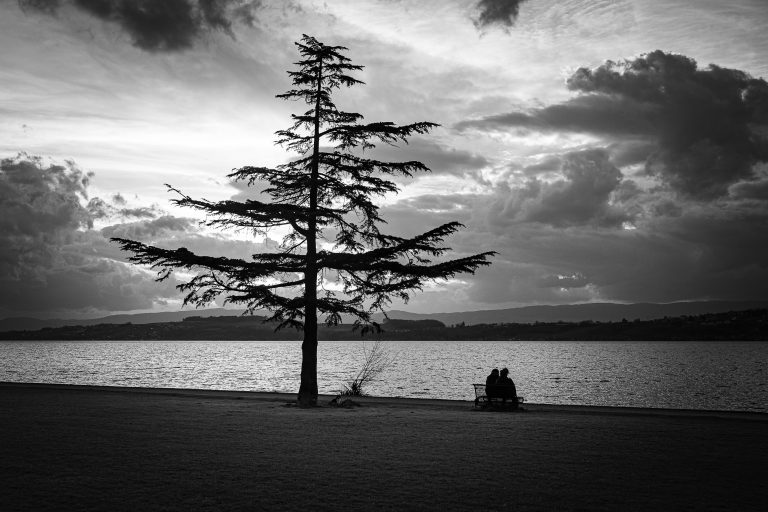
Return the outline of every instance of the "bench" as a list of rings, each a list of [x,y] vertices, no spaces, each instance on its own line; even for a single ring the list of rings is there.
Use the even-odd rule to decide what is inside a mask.
[[[473,384],[475,395],[475,399],[474,403],[475,407],[505,409],[520,409],[520,405],[525,401],[522,396],[518,396],[505,400],[501,397],[488,397],[486,393],[486,384]]]

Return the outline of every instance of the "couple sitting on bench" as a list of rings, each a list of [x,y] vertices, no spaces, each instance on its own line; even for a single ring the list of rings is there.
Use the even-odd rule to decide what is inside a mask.
[[[507,368],[503,368],[500,373],[498,369],[493,369],[489,376],[487,377],[485,386],[487,399],[491,402],[495,399],[502,399],[502,405],[507,405],[507,400],[509,400],[509,406],[514,409],[518,409],[518,399],[515,385],[511,378],[508,377],[509,371]]]

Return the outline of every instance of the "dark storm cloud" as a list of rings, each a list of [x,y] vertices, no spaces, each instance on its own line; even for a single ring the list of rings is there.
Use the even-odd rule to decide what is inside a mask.
[[[569,154],[563,164],[564,179],[541,186],[539,199],[528,204],[523,218],[527,221],[541,222],[556,225],[577,225],[591,223],[606,226],[618,226],[627,218],[621,212],[613,209],[609,204],[610,195],[618,186],[622,179],[622,174],[608,159],[607,154],[599,149]]]
[[[490,211],[492,223],[506,224],[524,222],[536,222],[559,227],[590,225],[609,227],[619,226],[629,218],[628,214],[611,203],[612,194],[617,190],[622,182],[622,174],[610,161],[605,150],[586,150],[563,155],[559,171],[564,178],[551,182],[543,181],[537,178],[529,179],[521,188],[507,189],[507,193],[501,192]]]
[[[632,158],[645,158],[646,171],[662,180],[683,196],[699,199],[710,199],[727,195],[729,185],[752,178],[754,165],[768,160],[768,83],[741,71],[712,65],[700,69],[691,58],[658,50],[634,59],[617,62],[609,61],[594,69],[580,68],[567,80],[568,88],[582,94],[564,103],[526,112],[512,112],[459,123],[458,129],[474,128],[485,130],[511,129],[582,132],[598,135],[613,141],[634,140],[636,152],[624,151],[621,163],[631,163]],[[649,155],[648,141],[655,145]]]
[[[519,13],[520,5],[526,0],[480,0],[475,4],[475,8],[477,15],[473,18],[473,22],[478,30],[484,29],[493,26],[499,26],[507,31],[514,25]]]
[[[559,171],[562,166],[563,162],[562,158],[558,155],[550,155],[537,163],[526,166],[522,169],[522,173],[527,176],[535,176],[551,174]]]
[[[636,101],[634,99],[610,96],[585,95],[576,97],[562,104],[532,110],[528,112],[514,112],[489,116],[480,119],[459,122],[454,126],[460,130],[474,128],[485,130],[506,130],[514,128],[547,132],[568,131],[591,133],[603,135],[648,135],[654,131],[654,118],[658,115],[659,107],[655,105]]]
[[[80,205],[80,200],[86,198],[88,182],[91,175],[82,171],[71,162],[64,165],[46,164],[39,158],[20,153],[17,157],[0,160],[0,276],[19,278],[52,261],[56,256],[55,248],[67,239],[71,232],[89,224],[91,219],[87,209]]]
[[[737,207],[727,207],[718,213],[701,209],[680,210],[673,216],[654,218],[651,225],[633,230],[608,230],[589,227],[578,229],[564,229],[546,225],[525,223],[503,226],[491,226],[492,234],[484,246],[500,253],[493,265],[504,263],[509,271],[493,273],[493,278],[473,279],[473,296],[488,303],[499,303],[513,300],[537,300],[550,303],[583,300],[671,302],[685,300],[729,300],[764,299],[768,283],[768,245],[757,233],[765,230],[766,212],[746,212]],[[558,276],[567,276],[561,283]]]
[[[159,298],[179,296],[174,286],[179,283],[174,279],[161,283],[154,282],[154,274],[136,272],[130,265],[103,257],[96,257],[90,252],[108,242],[96,232],[73,232],[71,242],[56,249],[60,252],[60,261],[40,267],[36,270],[34,279],[16,280],[0,276],[0,315],[7,316],[22,314],[67,315],[71,313],[121,311],[151,308]]]
[[[54,15],[61,4],[61,0],[18,0],[18,4],[22,10],[35,10]]]
[[[544,266],[513,261],[504,261],[504,255],[496,257],[493,264],[495,271],[483,273],[473,277],[471,283],[466,291],[468,298],[493,308],[502,303],[525,303],[562,304],[583,302],[593,299],[587,286],[586,278],[583,278],[585,285],[573,279],[555,284],[558,275],[550,274],[551,270]],[[505,246],[500,246],[497,242],[493,247],[505,250]]]
[[[630,244],[623,250],[625,258],[623,268],[607,260],[604,274],[594,267],[591,271],[604,294],[617,300],[637,300],[660,301],[703,299],[763,299],[768,285],[768,245],[758,233],[764,232],[768,216],[765,207],[752,208],[737,204],[721,204],[716,208],[691,207],[681,209],[670,216],[654,218],[644,233],[632,233]],[[621,272],[630,270],[631,274],[622,276]],[[627,254],[632,249],[635,254]]]
[[[654,217],[680,217],[683,213],[683,208],[678,202],[664,198],[655,203],[652,207],[651,212]]]
[[[644,139],[640,138],[635,140],[627,139],[609,144],[606,148],[611,155],[611,159],[617,167],[621,167],[646,162],[651,155],[656,151],[657,145],[649,139]]]
[[[468,254],[477,249],[498,251],[491,270],[467,277],[447,287],[450,293],[479,305],[495,306],[517,302],[570,303],[585,301],[656,302],[722,299],[763,299],[768,288],[768,244],[762,235],[768,222],[768,201],[745,197],[759,196],[766,182],[750,181],[748,189],[733,185],[730,196],[707,203],[680,199],[669,191],[648,190],[627,179],[620,179],[604,151],[561,156],[560,181],[529,180],[525,186],[501,186],[486,194],[457,194],[441,197],[433,194],[404,199],[381,209],[389,233],[412,235],[439,223],[457,220],[468,226],[447,240],[456,254]],[[625,229],[617,229],[621,219],[627,219]],[[578,197],[585,197],[585,204],[578,203]]]
[[[252,24],[254,20],[254,12],[261,4],[260,0],[82,0],[19,0],[19,5],[26,11],[32,10],[55,15],[65,3],[104,21],[116,23],[130,36],[134,45],[144,50],[152,52],[177,51],[191,48],[203,34],[212,30],[217,30],[232,35],[232,26],[234,22],[242,22]]]
[[[768,178],[762,178],[764,179],[749,181],[745,181],[734,184],[730,189],[730,193],[732,197],[740,199],[745,199],[768,200]]]
[[[121,210],[95,197],[84,207],[92,174],[84,172],[71,161],[63,165],[47,163],[41,158],[20,154],[15,157],[0,160],[0,315],[95,310],[126,310],[150,308],[157,297],[175,296],[174,282],[158,284],[153,281],[151,274],[139,272],[124,262],[125,256],[100,233],[88,228],[107,210]],[[158,218],[147,230],[156,232],[184,225],[184,221],[176,222]]]
[[[463,223],[476,223],[475,228],[485,232],[490,227],[493,231],[507,229],[516,225],[528,223],[539,223],[561,228],[584,226],[603,228],[616,228],[633,216],[623,208],[622,202],[630,200],[638,193],[636,185],[631,181],[623,180],[621,172],[611,162],[605,150],[586,150],[563,154],[557,160],[557,167],[551,168],[561,177],[552,181],[545,181],[536,177],[528,179],[520,186],[499,185],[491,195],[465,194],[427,194],[401,200],[394,204],[382,208],[382,215],[388,222],[388,227],[393,233],[410,235],[429,225],[457,220]],[[424,219],[420,222],[414,221],[414,214]]]

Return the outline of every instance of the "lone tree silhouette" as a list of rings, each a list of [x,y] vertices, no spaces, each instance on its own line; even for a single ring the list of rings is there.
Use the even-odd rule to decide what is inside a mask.
[[[363,123],[363,115],[338,110],[331,98],[334,90],[363,83],[347,74],[363,68],[343,55],[345,47],[326,45],[305,34],[297,45],[301,58],[295,71],[289,71],[294,88],[276,97],[306,102],[310,110],[292,117],[293,126],[277,132],[277,143],[300,157],[275,168],[246,166],[236,170],[227,177],[252,185],[263,180],[270,185],[262,192],[270,196],[272,202],[192,199],[169,185],[168,189],[180,195],[172,203],[206,212],[206,225],[227,228],[245,228],[264,235],[269,228],[283,227],[289,231],[276,252],[252,254],[252,260],[197,255],[185,248],[169,250],[122,238],[112,238],[123,250],[132,252],[131,262],[151,265],[160,281],[168,278],[174,269],[196,270],[196,276],[176,287],[185,294],[184,305],[204,306],[223,295],[225,302],[244,306],[247,314],[263,308],[273,313],[269,320],[279,321],[278,329],[289,326],[303,331],[301,380],[297,404],[308,407],[317,403],[317,339],[318,313],[328,325],[339,325],[343,314],[355,318],[354,328],[379,329],[371,314],[382,310],[394,296],[407,301],[411,290],[420,290],[426,282],[476,270],[479,266],[488,265],[492,251],[452,260],[438,260],[448,248],[441,246],[443,239],[463,226],[454,221],[409,239],[382,233],[377,224],[384,223],[372,198],[399,190],[387,176],[407,176],[430,169],[418,161],[385,162],[361,156],[377,142],[393,145],[414,134],[425,134],[438,124],[424,121],[401,126],[388,122]]]

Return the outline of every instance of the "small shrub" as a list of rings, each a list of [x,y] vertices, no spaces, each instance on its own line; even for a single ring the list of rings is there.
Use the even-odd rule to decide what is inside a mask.
[[[370,351],[363,345],[364,357],[364,362],[362,367],[355,377],[342,385],[342,389],[337,396],[337,399],[341,397],[362,396],[366,395],[365,386],[376,378],[380,374],[392,365],[394,361],[394,357],[385,349],[380,341],[376,341]]]

